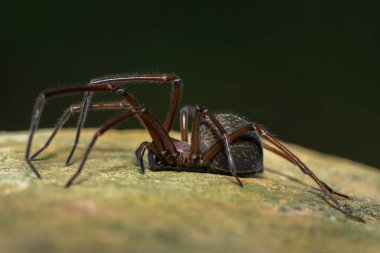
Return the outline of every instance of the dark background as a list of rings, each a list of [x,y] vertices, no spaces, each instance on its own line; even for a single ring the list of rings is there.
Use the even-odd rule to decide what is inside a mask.
[[[0,130],[25,130],[29,128],[30,116],[34,100],[39,92],[47,88],[69,85],[84,84],[94,77],[116,73],[131,73],[174,72],[181,76],[186,84],[182,104],[204,104],[214,111],[227,111],[238,112],[255,121],[263,124],[281,139],[329,153],[340,155],[372,165],[380,168],[380,156],[378,152],[380,115],[379,96],[379,64],[380,54],[379,6],[362,1],[355,2],[339,1],[252,1],[248,4],[235,1],[227,1],[179,3],[163,1],[149,2],[131,2],[93,1],[85,3],[79,1],[72,3],[45,2],[2,4],[0,11],[1,45],[1,92],[0,109],[1,119]],[[130,89],[161,118],[165,115],[168,102],[169,86],[139,85]],[[51,127],[65,107],[72,103],[80,101],[81,96],[59,98],[49,102],[44,112],[41,127]],[[98,126],[116,113],[104,112],[90,113],[86,126]],[[122,127],[137,127],[135,120]],[[75,119],[67,125],[75,127]],[[112,99],[99,97],[104,100]]]

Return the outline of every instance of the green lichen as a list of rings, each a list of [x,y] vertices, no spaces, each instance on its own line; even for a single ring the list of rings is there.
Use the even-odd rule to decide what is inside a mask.
[[[380,174],[376,169],[347,160],[322,154],[295,146],[289,145],[313,170],[318,176],[335,189],[353,196],[353,200],[339,200],[366,220],[366,224],[351,221],[326,202],[314,183],[291,164],[269,153],[265,153],[265,172],[262,178],[242,178],[244,188],[237,187],[233,177],[213,174],[165,171],[139,174],[134,158],[134,151],[140,142],[149,138],[144,131],[112,131],[99,139],[81,175],[70,189],[63,188],[65,182],[75,170],[94,130],[85,130],[73,165],[65,168],[64,163],[74,136],[74,130],[63,130],[49,148],[35,163],[44,178],[37,180],[23,160],[27,133],[0,133],[0,252],[233,252],[379,252],[380,248]],[[38,133],[34,145],[36,149],[42,145],[50,130],[45,130]]]

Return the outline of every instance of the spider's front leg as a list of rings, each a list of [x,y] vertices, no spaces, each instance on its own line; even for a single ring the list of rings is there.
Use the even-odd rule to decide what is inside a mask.
[[[137,150],[135,152],[136,159],[139,167],[140,169],[141,174],[143,174],[145,173],[145,169],[144,165],[143,158],[144,155],[146,150],[150,144],[151,143],[146,141],[142,143],[141,143]]]
[[[88,147],[82,160],[76,172],[67,183],[65,187],[69,187],[75,179],[81,172],[88,157],[98,137],[102,135],[114,126],[132,116],[137,115],[140,121],[142,121],[149,132],[153,140],[152,144],[157,152],[157,156],[165,155],[166,162],[170,164],[175,164],[178,153],[173,142],[169,136],[167,131],[150,111],[137,101],[132,94],[126,92],[122,86],[115,84],[101,84],[103,85],[65,88],[57,89],[41,93],[35,104],[31,124],[31,128],[26,150],[25,157],[28,164],[37,177],[42,178],[36,167],[31,163],[30,154],[34,135],[38,127],[44,105],[47,99],[57,96],[65,94],[80,92],[111,91],[117,91],[119,95],[123,96],[131,107],[128,111],[105,124],[97,131]]]
[[[37,169],[31,161],[31,156],[30,156],[33,139],[36,131],[38,127],[44,106],[47,100],[50,98],[61,95],[75,93],[85,92],[92,91],[90,92],[101,91],[112,91],[123,90],[122,86],[116,85],[101,85],[97,86],[83,86],[77,87],[61,88],[53,90],[40,93],[36,100],[33,111],[30,129],[30,133],[28,138],[25,156],[26,161],[32,170],[39,179],[41,176]]]
[[[52,141],[55,137],[58,132],[64,125],[73,114],[76,113],[81,112],[83,107],[83,106],[79,104],[77,105],[73,105],[66,109],[65,111],[59,119],[52,133],[48,139],[45,143],[42,148],[41,148],[30,157],[31,160],[33,160],[46,149],[47,149]],[[102,103],[90,104],[88,106],[88,110],[102,110],[106,109],[115,110],[121,110],[130,109],[130,105],[126,102],[125,101],[121,101],[119,102]]]
[[[70,187],[73,182],[78,176],[81,172],[94,145],[97,139],[107,131],[118,124],[132,116],[137,116],[140,121],[144,124],[153,140],[151,144],[157,150],[156,155],[162,157],[160,158],[165,160],[168,164],[175,165],[178,152],[172,140],[164,128],[157,119],[146,107],[139,103],[135,97],[131,94],[125,91],[124,90],[121,94],[127,101],[132,108],[125,113],[117,117],[103,125],[95,134],[87,149],[83,158],[76,172],[69,180],[66,185],[66,187]],[[141,145],[140,148],[141,157],[145,149],[144,145]]]
[[[172,82],[172,99],[170,104],[168,113],[165,122],[164,127],[168,133],[171,130],[176,112],[178,108],[179,102],[181,96],[183,84],[182,80],[178,77],[174,75],[170,75],[162,74],[164,75],[152,76],[147,75],[135,76],[122,76],[124,75],[110,77],[100,78],[94,79],[90,81],[89,86],[103,85],[108,84],[138,82],[157,83]],[[71,161],[77,146],[79,142],[81,131],[84,125],[87,115],[87,110],[89,109],[89,105],[93,96],[93,92],[87,92],[84,97],[82,107],[77,126],[77,130],[75,140],[72,148],[66,161],[66,165],[71,164]]]

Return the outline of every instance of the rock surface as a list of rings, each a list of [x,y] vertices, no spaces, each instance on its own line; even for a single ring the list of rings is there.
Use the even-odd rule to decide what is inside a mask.
[[[352,196],[353,200],[339,199],[366,220],[366,225],[348,219],[325,201],[313,182],[293,165],[269,152],[265,153],[265,172],[261,178],[243,178],[244,188],[238,187],[232,177],[212,174],[183,172],[149,172],[141,176],[135,163],[134,152],[140,142],[150,139],[144,130],[111,131],[99,139],[81,175],[70,189],[63,188],[66,181],[75,170],[95,130],[91,129],[84,131],[73,165],[65,168],[64,163],[74,139],[74,131],[70,129],[61,131],[50,147],[34,163],[40,170],[44,180],[37,180],[23,159],[28,132],[4,132],[0,134],[0,252],[380,252],[380,171],[365,165],[333,156],[323,154],[293,145],[288,145],[318,176],[336,190]],[[43,145],[52,130],[40,130],[33,145],[35,151]]]

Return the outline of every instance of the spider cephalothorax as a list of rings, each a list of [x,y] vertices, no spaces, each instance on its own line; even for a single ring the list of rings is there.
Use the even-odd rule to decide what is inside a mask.
[[[31,124],[31,128],[25,155],[26,161],[37,177],[41,178],[40,174],[31,161],[47,148],[58,131],[73,113],[80,112],[77,133],[74,144],[65,164],[70,164],[72,156],[76,149],[88,110],[105,109],[122,110],[121,114],[103,125],[94,135],[76,172],[67,183],[66,187],[71,186],[75,179],[80,174],[97,139],[111,128],[133,116],[137,117],[141,121],[148,131],[152,140],[143,142],[136,151],[136,157],[142,173],[145,171],[143,160],[144,152],[148,150],[149,165],[151,170],[160,170],[169,169],[230,174],[235,177],[240,186],[243,186],[238,176],[246,175],[263,172],[263,147],[279,155],[299,167],[302,172],[310,176],[333,203],[337,209],[351,219],[363,222],[361,218],[352,214],[339,203],[335,195],[348,198],[348,196],[334,191],[314,174],[305,164],[275,138],[262,126],[244,119],[233,114],[213,114],[205,106],[185,106],[180,111],[180,123],[181,139],[175,139],[169,135],[177,112],[182,91],[183,83],[179,77],[173,74],[158,75],[114,76],[90,80],[88,86],[71,87],[54,89],[40,93],[35,103]],[[45,102],[50,98],[60,95],[85,92],[85,96],[82,104],[70,106],[61,117],[52,134],[44,146],[31,156],[31,149],[34,135],[37,129]],[[172,99],[165,122],[161,123],[152,112],[136,99],[125,87],[130,83],[147,83],[152,84],[171,83],[172,89]],[[122,99],[121,101],[102,103],[90,103],[95,92],[112,92]],[[189,117],[192,118],[191,140],[188,142],[188,131]],[[265,139],[270,145],[261,143],[261,138]]]

